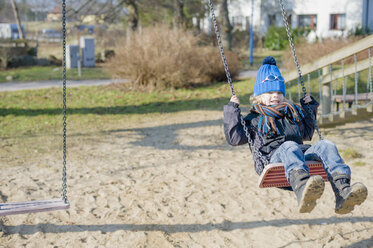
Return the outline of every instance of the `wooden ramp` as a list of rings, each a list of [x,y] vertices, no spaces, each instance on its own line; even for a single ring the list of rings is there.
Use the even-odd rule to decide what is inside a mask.
[[[258,185],[260,188],[273,187],[289,187],[290,185],[287,180],[285,176],[284,167],[282,163],[274,163],[266,166],[263,171],[258,181]],[[325,181],[327,181],[327,175],[323,168],[322,163],[318,161],[306,161],[306,165],[309,167],[310,171],[310,175],[318,175],[322,176]]]
[[[60,210],[64,210],[69,208],[69,203],[65,203],[63,200],[59,199],[51,199],[53,200],[33,201],[26,202],[8,203],[0,203],[0,216],[7,215],[23,214],[28,213],[32,213],[48,211]]]
[[[328,116],[321,116],[318,118],[318,122],[320,127],[324,127],[331,126],[339,124],[343,124],[348,122],[352,122],[363,119],[373,117],[373,103],[369,103],[364,106],[365,107],[358,106],[354,106],[351,108],[344,111],[342,110],[336,113],[332,113],[327,115]]]

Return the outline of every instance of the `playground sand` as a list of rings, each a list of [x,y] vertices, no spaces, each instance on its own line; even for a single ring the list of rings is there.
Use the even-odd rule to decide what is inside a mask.
[[[352,148],[362,154],[361,158],[345,159],[352,167],[352,182],[362,181],[369,189],[368,200],[349,214],[340,215],[334,214],[334,197],[329,183],[313,212],[308,214],[297,214],[297,204],[293,192],[276,189],[258,189],[257,184],[258,177],[254,172],[252,159],[248,146],[232,147],[226,144],[223,132],[222,111],[191,111],[161,115],[157,118],[145,117],[141,123],[119,123],[117,127],[108,126],[101,132],[88,132],[68,135],[68,194],[71,207],[68,211],[63,211],[0,217],[0,247],[246,247],[373,247],[373,171],[371,167],[373,159],[373,119],[366,120],[323,130],[324,136],[336,143],[340,149]],[[20,139],[0,140],[0,165],[2,169],[0,176],[0,202],[7,202],[58,198],[61,185],[61,152],[60,143],[60,136],[24,137],[24,144],[40,143],[33,156],[16,155],[13,148]]]

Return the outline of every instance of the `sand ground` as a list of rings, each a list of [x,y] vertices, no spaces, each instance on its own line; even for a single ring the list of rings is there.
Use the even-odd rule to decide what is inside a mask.
[[[258,177],[254,172],[252,159],[248,146],[232,147],[227,144],[224,137],[221,111],[191,111],[162,115],[158,118],[146,117],[139,123],[118,123],[118,127],[106,127],[103,131],[76,133],[68,136],[68,194],[71,207],[68,211],[60,211],[0,217],[0,247],[301,247],[373,247],[373,172],[372,168],[373,154],[373,118],[323,131],[324,136],[338,145],[339,149],[353,148],[361,153],[363,157],[348,160],[352,170],[352,182],[362,181],[368,188],[369,192],[366,202],[347,215],[334,214],[334,197],[329,183],[313,212],[309,214],[298,214],[295,193],[278,189],[258,189],[257,184]],[[0,202],[8,202],[58,198],[61,184],[61,137],[56,135],[12,138],[0,140]]]

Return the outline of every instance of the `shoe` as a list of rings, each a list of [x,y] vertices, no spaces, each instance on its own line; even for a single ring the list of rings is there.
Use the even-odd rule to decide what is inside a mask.
[[[325,183],[322,177],[318,175],[310,176],[308,172],[304,170],[292,170],[289,174],[289,182],[292,188],[296,195],[298,203],[298,211],[301,213],[309,213],[315,208],[316,204],[316,200],[320,198],[323,193],[325,187]]]
[[[335,213],[340,214],[345,214],[349,213],[354,210],[354,206],[362,204],[366,200],[368,192],[366,186],[359,182],[352,185],[350,185],[350,176],[346,174],[338,174],[334,174],[327,179],[330,181],[332,187],[335,194],[336,200]]]

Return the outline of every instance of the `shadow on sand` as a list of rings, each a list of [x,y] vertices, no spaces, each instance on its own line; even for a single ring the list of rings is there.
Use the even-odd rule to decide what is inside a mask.
[[[234,222],[226,221],[216,224],[209,223],[203,224],[163,224],[113,224],[91,225],[59,225],[46,223],[33,225],[2,226],[3,234],[11,234],[30,235],[38,232],[47,233],[59,233],[82,232],[92,232],[99,231],[105,233],[119,231],[160,231],[170,233],[188,232],[191,233],[206,231],[220,230],[223,231],[231,231],[239,229],[251,229],[270,226],[279,227],[298,225],[314,225],[312,226],[345,223],[373,222],[373,217],[356,217],[340,218],[332,217],[330,218],[304,219],[281,219],[264,221],[266,220],[247,222]]]

